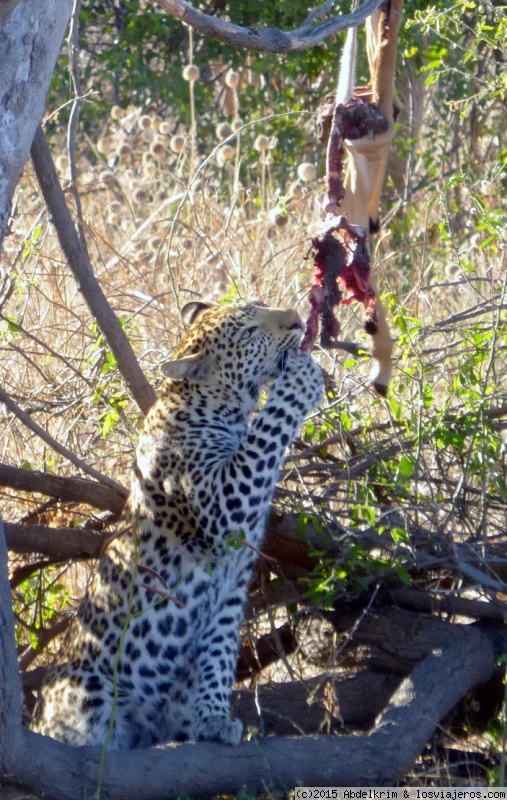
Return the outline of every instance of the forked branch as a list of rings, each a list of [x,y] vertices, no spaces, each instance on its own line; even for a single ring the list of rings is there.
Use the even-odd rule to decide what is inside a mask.
[[[316,20],[326,14],[335,3],[335,0],[328,0],[308,15],[303,25],[292,31],[286,32],[276,28],[243,27],[197,10],[193,5],[185,0],[150,0],[152,5],[159,5],[172,16],[182,21],[203,35],[218,40],[223,43],[258,51],[282,53],[310,48],[322,42],[327,38],[348,28],[358,26],[381,5],[382,0],[367,0],[356,10],[346,15],[331,18],[317,24]]]

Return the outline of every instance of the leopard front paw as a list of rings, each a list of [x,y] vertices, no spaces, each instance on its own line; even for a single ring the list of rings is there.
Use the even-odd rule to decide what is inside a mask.
[[[305,415],[311,413],[321,402],[323,397],[324,383],[322,369],[310,355],[298,349],[292,349],[285,352],[283,372],[276,381],[277,386],[286,397],[291,397],[293,392],[296,402],[304,404]]]
[[[236,745],[240,743],[242,737],[243,725],[239,719],[232,719],[226,716],[212,715],[203,720],[199,727],[197,738],[200,740],[217,742],[229,745]]]

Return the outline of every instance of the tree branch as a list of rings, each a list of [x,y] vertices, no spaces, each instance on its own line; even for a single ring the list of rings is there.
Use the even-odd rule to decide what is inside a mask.
[[[69,163],[69,187],[74,199],[80,242],[85,253],[89,258],[85,235],[82,207],[77,180],[77,171],[75,155],[75,140],[82,101],[79,68],[79,13],[81,5],[81,0],[73,0],[73,7],[71,15],[68,39],[69,65],[69,70],[74,92],[74,97],[69,118],[67,134],[67,144]]]
[[[182,21],[203,35],[237,47],[243,47],[253,50],[268,52],[285,53],[309,48],[321,43],[327,38],[348,28],[357,26],[375,11],[384,0],[367,0],[356,11],[338,18],[334,17],[314,26],[315,19],[327,13],[335,1],[328,0],[310,14],[301,27],[287,33],[276,28],[243,27],[196,10],[187,0],[150,0],[151,4],[159,5],[172,16]]]
[[[122,512],[128,492],[126,488],[117,483],[115,487],[104,486],[97,482],[75,477],[62,477],[34,470],[28,470],[3,464],[0,463],[0,486],[7,486],[21,491],[45,494],[65,502],[71,502],[87,504],[96,508],[110,511],[118,515]]]
[[[57,233],[60,244],[79,287],[91,313],[105,337],[114,356],[119,369],[140,409],[146,414],[155,401],[155,394],[139,365],[126,335],[111,307],[95,275],[88,255],[81,242],[67,206],[65,199],[42,128],[38,126],[32,144],[31,155],[38,181]]]
[[[387,593],[392,601],[401,608],[424,613],[435,613],[451,615],[507,623],[507,610],[504,602],[486,602],[450,595],[437,596],[428,592],[405,588],[400,589],[388,589]]]
[[[304,682],[300,680],[284,683],[269,683],[259,684],[255,692],[244,689],[233,693],[231,703],[233,713],[241,719],[246,726],[258,727],[261,722],[265,735],[292,736],[303,733],[308,735],[327,730],[329,725],[339,729],[344,725],[365,730],[373,725],[376,717],[383,711],[392,695],[404,678],[399,675],[363,669],[353,672],[318,676]],[[339,712],[339,719],[329,713],[326,700],[334,695]],[[25,675],[32,677],[37,677],[35,669]]]
[[[32,554],[36,553],[46,556],[52,561],[63,561],[87,558],[99,558],[106,537],[83,528],[52,528],[45,526],[4,523],[8,551],[23,554]]]

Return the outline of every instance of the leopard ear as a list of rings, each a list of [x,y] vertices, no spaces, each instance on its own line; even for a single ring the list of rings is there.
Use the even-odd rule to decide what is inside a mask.
[[[186,380],[192,383],[200,384],[205,383],[210,371],[210,364],[209,359],[204,353],[200,352],[195,354],[186,355],[161,365],[160,370],[164,376],[173,380]]]
[[[183,321],[186,326],[190,326],[202,312],[213,307],[214,303],[193,301],[186,304],[181,310],[181,316]]]

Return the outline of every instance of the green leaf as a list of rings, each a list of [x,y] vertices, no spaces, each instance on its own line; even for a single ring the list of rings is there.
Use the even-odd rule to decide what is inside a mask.
[[[396,572],[399,578],[405,585],[410,586],[412,585],[412,580],[410,575],[406,569],[401,565],[396,565]]]

